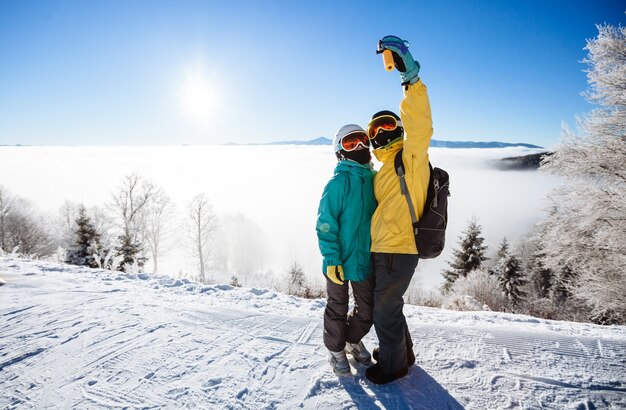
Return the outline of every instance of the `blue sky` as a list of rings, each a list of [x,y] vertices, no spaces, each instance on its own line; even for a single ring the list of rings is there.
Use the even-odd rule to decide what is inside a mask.
[[[421,76],[430,93],[436,139],[523,142],[549,146],[559,141],[562,121],[574,126],[575,116],[593,109],[579,94],[587,88],[584,70],[585,40],[597,36],[596,23],[626,24],[623,1],[485,1],[283,1],[36,1],[0,0],[0,144],[67,145],[114,145],[243,143],[331,137],[335,130],[346,123],[366,124],[372,114],[382,109],[397,110],[402,94],[398,72],[387,73],[374,51],[379,37],[393,33],[410,41],[412,54],[422,65]]]

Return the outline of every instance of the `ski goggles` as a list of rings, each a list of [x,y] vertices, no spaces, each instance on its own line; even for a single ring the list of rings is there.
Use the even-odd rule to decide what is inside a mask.
[[[384,131],[393,131],[398,127],[402,127],[402,122],[394,117],[390,115],[382,115],[371,120],[368,125],[367,130],[369,138],[373,139],[377,136],[379,132]]]
[[[365,148],[369,148],[370,144],[368,136],[362,131],[353,131],[353,132],[346,134],[341,140],[340,144],[342,149],[348,152],[353,151],[357,149],[360,144]]]

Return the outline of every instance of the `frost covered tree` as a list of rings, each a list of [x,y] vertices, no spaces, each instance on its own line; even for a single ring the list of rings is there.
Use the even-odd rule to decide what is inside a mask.
[[[233,275],[231,278],[230,285],[234,287],[241,287],[241,285],[237,277]]]
[[[506,238],[507,237],[504,237],[498,248],[496,256],[496,261],[498,261],[504,258],[509,255],[509,247],[510,249],[509,243]]]
[[[452,269],[442,271],[445,281],[442,289],[445,294],[450,290],[452,285],[458,278],[467,276],[468,273],[481,267],[484,261],[488,259],[485,255],[487,247],[483,245],[484,239],[482,236],[482,228],[478,223],[477,218],[472,218],[469,223],[468,227],[459,238],[459,249],[453,250],[453,260],[448,263]]]
[[[529,265],[531,270],[529,271],[528,280],[535,295],[540,298],[547,298],[552,287],[552,283],[554,276],[554,272],[543,265],[542,255],[538,254],[537,256],[533,255]]]
[[[55,218],[56,233],[55,235],[59,246],[64,249],[68,249],[72,246],[74,242],[75,224],[78,216],[78,212],[80,205],[71,201],[65,201],[58,210],[56,220]]]
[[[168,228],[168,224],[172,219],[174,215],[174,205],[169,196],[160,188],[155,188],[153,193],[149,198],[146,206],[144,230],[144,236],[149,248],[153,264],[153,273],[158,273],[158,258],[166,249],[164,242],[171,232]]]
[[[22,254],[34,257],[40,257],[52,255],[56,249],[51,237],[46,230],[48,223],[41,218],[31,204],[27,201],[18,197],[12,197],[5,191],[5,198],[9,198],[10,202],[8,207],[4,205],[4,215],[2,223],[4,250],[11,252],[15,250]]]
[[[306,286],[306,282],[303,268],[295,260],[289,270],[289,294],[297,294]]]
[[[545,171],[562,176],[565,180],[564,186],[551,194],[554,210],[544,222],[545,235],[541,238],[544,251],[543,265],[557,273],[557,281],[553,293],[560,297],[568,293],[592,308],[591,319],[598,323],[626,323],[626,264],[626,158],[626,28],[607,25],[598,25],[598,37],[587,41],[588,57],[583,61],[588,64],[587,72],[589,88],[584,97],[598,107],[578,121],[580,133],[576,134],[564,126],[562,140],[552,156],[545,159],[541,167]]]
[[[13,206],[14,199],[7,189],[0,185],[0,248],[8,252],[7,233],[7,228],[8,216]]]
[[[129,272],[133,269],[140,268],[144,266],[147,259],[143,254],[143,249],[139,243],[134,241],[130,235],[123,234],[118,238],[118,242],[115,250],[116,259],[118,262],[118,269],[124,272]]]
[[[198,265],[199,280],[202,282],[207,282],[207,271],[211,250],[210,244],[218,225],[218,219],[211,204],[205,194],[200,194],[193,198],[188,207],[189,234],[191,245],[192,254]]]
[[[554,278],[554,272],[546,267],[544,263],[545,254],[542,248],[538,247],[532,254],[528,263],[528,276],[530,287],[535,296],[539,298],[547,298],[551,289]]]
[[[321,293],[319,292],[314,292],[307,282],[304,270],[302,266],[295,260],[290,267],[288,273],[288,279],[287,294],[307,298],[319,297]]]
[[[514,253],[507,253],[501,257],[494,269],[498,279],[500,287],[512,306],[517,307],[525,299],[526,295],[524,288],[527,282],[524,276],[524,273],[520,261]]]
[[[567,303],[572,296],[572,289],[576,283],[578,275],[568,266],[564,266],[554,274],[549,295],[554,304],[558,306],[561,306]]]
[[[100,235],[88,215],[84,206],[78,207],[78,215],[75,221],[74,242],[67,253],[66,262],[75,265],[88,266],[94,268],[99,267],[94,255],[100,258],[102,250],[100,248]]]
[[[140,269],[145,264],[146,259],[143,255],[143,244],[144,240],[143,235],[145,223],[145,214],[148,203],[154,192],[154,186],[138,174],[133,173],[128,175],[123,178],[121,186],[113,197],[112,209],[116,215],[121,229],[121,233],[118,237],[118,242],[115,248],[116,255],[120,257],[120,269],[124,271],[126,266],[136,263]]]
[[[115,222],[106,211],[105,209],[99,206],[93,206],[88,209],[88,213],[96,230],[101,236],[100,241],[102,248],[111,251],[115,245],[115,239],[114,235],[115,229]]]
[[[478,269],[468,273],[468,275],[457,279],[452,285],[449,292],[444,296],[443,307],[448,308],[459,305],[459,300],[466,296],[470,296],[480,303],[489,307],[490,310],[497,311],[504,311],[510,304],[502,291],[497,277],[484,269]]]

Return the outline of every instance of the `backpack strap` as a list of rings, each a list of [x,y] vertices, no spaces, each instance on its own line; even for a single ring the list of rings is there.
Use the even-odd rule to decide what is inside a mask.
[[[402,158],[403,149],[400,149],[397,153],[394,159],[394,165],[396,173],[399,178],[401,191],[402,195],[404,195],[407,202],[412,223],[413,231],[417,247],[418,236],[419,232],[418,225],[418,220],[411,199],[407,186],[405,179],[405,170]]]

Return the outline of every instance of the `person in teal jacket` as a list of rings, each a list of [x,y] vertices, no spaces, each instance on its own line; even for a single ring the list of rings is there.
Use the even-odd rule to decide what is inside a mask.
[[[346,354],[352,355],[357,362],[367,365],[371,364],[371,357],[361,340],[369,331],[373,324],[374,281],[373,268],[370,255],[371,236],[370,231],[371,221],[376,205],[373,188],[373,179],[375,172],[372,168],[369,139],[365,131],[358,125],[348,124],[338,130],[333,141],[334,151],[339,161],[332,177],[325,187],[320,201],[316,228],[320,250],[323,257],[322,269],[326,277],[328,298],[324,316],[324,343],[329,352],[329,360],[334,372],[339,375],[352,374]],[[354,309],[348,313],[349,295],[348,283],[351,283],[354,299]]]

